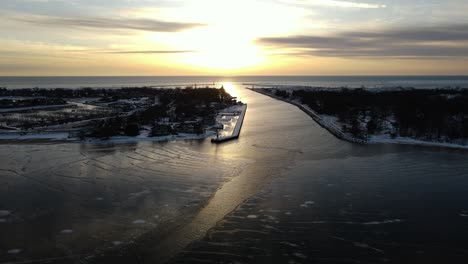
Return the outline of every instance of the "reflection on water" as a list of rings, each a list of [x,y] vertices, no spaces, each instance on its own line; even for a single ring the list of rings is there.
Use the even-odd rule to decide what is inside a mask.
[[[468,242],[463,227],[468,223],[462,215],[468,215],[466,152],[392,145],[362,146],[346,143],[335,138],[295,107],[249,91],[225,82],[226,90],[250,105],[239,140],[213,146],[208,140],[173,142],[113,144],[72,144],[0,145],[0,263],[56,258],[52,263],[92,261],[96,257],[104,263],[132,263],[136,254],[141,262],[157,263],[162,254],[177,253],[187,244],[204,236],[205,232],[214,227],[203,240],[192,244],[175,262],[192,262],[198,259],[231,262],[235,261],[257,263],[311,262],[338,263],[393,261],[415,255],[422,256],[428,252],[466,256]],[[433,230],[425,236],[423,230]],[[108,258],[118,255],[119,259]]]

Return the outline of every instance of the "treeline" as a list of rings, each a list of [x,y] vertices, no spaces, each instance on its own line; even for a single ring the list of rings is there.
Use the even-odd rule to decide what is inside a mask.
[[[157,96],[162,94],[170,96],[170,94],[177,94],[181,91],[192,90],[201,90],[201,93],[197,92],[195,94],[202,96],[202,94],[212,98],[210,95],[217,95],[214,91],[219,89],[206,87],[194,89],[190,87],[185,88],[165,89],[146,87],[141,87],[139,88],[123,88],[115,89],[93,88],[68,89],[62,88],[49,89],[39,88],[30,88],[14,89],[0,88],[0,97],[6,97],[10,96],[15,97],[36,97],[59,98],[85,98],[94,97],[105,98],[111,101],[113,100],[126,99]]]
[[[335,90],[301,90],[293,91],[291,96],[300,100],[319,114],[329,115],[338,117],[340,122],[345,124],[343,128],[356,137],[366,138],[372,135],[387,132],[394,137],[398,136],[441,141],[461,139],[468,139],[468,90],[458,89],[412,89],[388,91],[373,91],[361,89],[344,89]],[[279,96],[290,97],[281,92]]]

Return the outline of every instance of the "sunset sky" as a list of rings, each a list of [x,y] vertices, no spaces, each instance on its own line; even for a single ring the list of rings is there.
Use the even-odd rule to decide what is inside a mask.
[[[0,76],[23,75],[33,76],[46,75],[275,75],[463,75],[468,74],[468,0],[393,0],[363,0],[359,2],[335,0],[265,0],[261,1],[243,0],[99,0],[1,0],[0,17]]]

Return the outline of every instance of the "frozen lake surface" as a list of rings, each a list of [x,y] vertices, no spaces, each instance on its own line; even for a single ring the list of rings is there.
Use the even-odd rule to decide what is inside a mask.
[[[468,151],[393,145],[359,146],[336,139],[296,107],[236,86],[226,86],[226,90],[250,105],[239,140],[215,146],[208,140],[168,142],[141,142],[118,144],[0,144],[0,263],[26,263],[35,259],[42,263],[160,263],[167,260],[176,263],[193,263],[205,261],[215,263],[458,263],[468,258]]]

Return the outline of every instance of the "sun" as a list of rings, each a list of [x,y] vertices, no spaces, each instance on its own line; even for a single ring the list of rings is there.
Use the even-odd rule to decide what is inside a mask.
[[[174,64],[187,65],[195,69],[203,69],[210,72],[225,73],[247,71],[264,67],[272,62],[267,52],[256,40],[260,37],[293,32],[303,16],[302,11],[297,9],[289,10],[280,5],[270,2],[243,0],[230,1],[226,0],[202,0],[190,2],[186,7],[175,10],[165,10],[163,19],[170,21],[184,19],[184,21],[196,21],[204,25],[187,31],[171,35],[165,35],[168,46],[175,50],[187,50],[192,52],[177,55],[177,60]],[[162,36],[156,35],[147,43],[157,43],[162,40]]]
[[[261,55],[261,51],[256,46],[241,42],[234,39],[225,39],[220,41],[206,42],[203,46],[203,50],[197,51],[189,54],[185,54],[183,59],[185,63],[194,66],[222,70],[234,70],[258,66],[262,64],[264,60]]]

